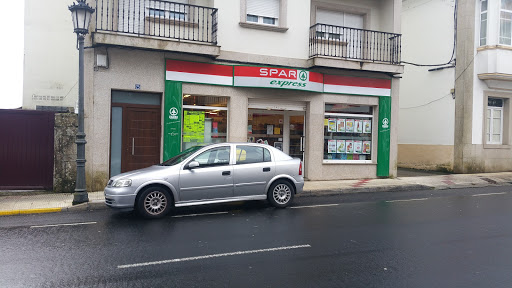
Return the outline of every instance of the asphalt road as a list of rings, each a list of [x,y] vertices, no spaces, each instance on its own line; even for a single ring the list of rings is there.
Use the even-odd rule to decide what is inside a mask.
[[[342,196],[297,198],[294,207],[286,209],[272,209],[264,202],[259,202],[178,209],[174,214],[159,220],[144,220],[131,213],[108,210],[82,212],[0,217],[0,287],[466,287],[512,287],[512,186],[437,191],[418,191],[387,193],[364,193]]]

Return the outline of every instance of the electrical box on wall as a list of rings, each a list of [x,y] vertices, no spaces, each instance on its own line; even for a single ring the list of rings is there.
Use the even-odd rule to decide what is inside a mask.
[[[103,54],[97,54],[96,57],[96,66],[99,67],[108,68],[108,59],[107,55]]]

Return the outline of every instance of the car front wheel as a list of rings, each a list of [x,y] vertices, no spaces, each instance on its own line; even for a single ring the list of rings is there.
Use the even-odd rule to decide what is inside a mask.
[[[294,197],[294,188],[289,182],[282,180],[278,180],[272,184],[268,192],[268,200],[272,206],[279,208],[285,208],[291,204]]]
[[[159,218],[165,216],[169,211],[172,205],[172,199],[168,191],[163,188],[159,187],[149,187],[144,190],[138,199],[137,206],[137,210],[143,217],[148,218]]]

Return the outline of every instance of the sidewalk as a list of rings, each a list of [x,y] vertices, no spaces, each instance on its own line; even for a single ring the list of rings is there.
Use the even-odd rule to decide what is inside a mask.
[[[314,196],[337,195],[349,193],[370,192],[386,192],[414,190],[463,188],[470,187],[478,187],[508,185],[512,185],[512,172],[501,172],[499,173],[465,174],[456,174],[413,177],[400,177],[392,179],[376,179],[325,181],[306,181],[303,193],[297,195],[297,197],[309,197]],[[73,195],[66,193],[52,194],[30,193],[24,192],[19,195],[15,192],[6,193],[0,191],[0,216],[5,215],[10,215],[40,213],[86,210],[106,209],[108,207],[104,203],[104,197],[102,191],[88,193],[89,197],[89,203],[72,206]]]

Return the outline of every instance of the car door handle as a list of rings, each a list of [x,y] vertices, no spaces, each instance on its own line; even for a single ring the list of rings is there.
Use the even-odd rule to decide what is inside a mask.
[[[222,174],[223,176],[227,176],[231,174],[231,172],[229,171],[223,171]]]
[[[269,167],[265,167],[264,169],[263,167],[263,172],[270,172],[271,170],[271,168]]]

